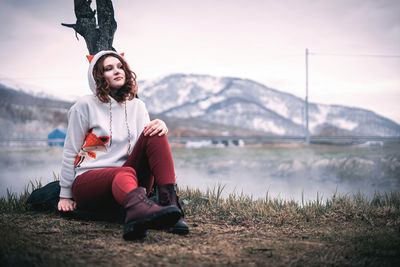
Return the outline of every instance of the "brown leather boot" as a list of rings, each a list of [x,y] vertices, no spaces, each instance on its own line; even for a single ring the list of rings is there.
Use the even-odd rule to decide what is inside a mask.
[[[187,224],[183,219],[184,215],[183,211],[179,202],[179,197],[177,196],[176,189],[176,184],[166,184],[164,185],[158,186],[157,191],[158,199],[158,203],[162,206],[173,205],[179,208],[181,212],[182,215],[176,224],[175,224],[168,228],[168,232],[176,234],[185,235],[189,233],[189,228]]]
[[[181,211],[175,206],[170,206],[162,207],[146,197],[145,188],[139,187],[129,192],[124,201],[124,207],[126,210],[125,225],[124,223],[123,234],[124,239],[129,240],[137,239],[145,237],[147,229],[167,229],[178,221],[181,216]]]

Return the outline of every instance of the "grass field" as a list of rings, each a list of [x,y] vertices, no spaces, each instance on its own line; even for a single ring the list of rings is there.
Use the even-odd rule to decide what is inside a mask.
[[[380,194],[367,198],[360,193],[353,195],[334,195],[328,199],[317,198],[313,201],[287,201],[267,196],[263,199],[253,199],[248,196],[232,193],[222,199],[224,186],[220,185],[206,191],[188,188],[180,188],[179,193],[184,202],[185,218],[190,227],[190,234],[186,236],[178,236],[160,231],[150,231],[144,240],[126,242],[122,238],[122,225],[117,223],[69,219],[53,211],[36,211],[24,204],[32,189],[42,185],[38,184],[32,186],[19,196],[12,194],[0,199],[0,261],[2,266],[77,266],[82,264],[108,266],[153,266],[190,265],[281,266],[400,266],[400,192]]]

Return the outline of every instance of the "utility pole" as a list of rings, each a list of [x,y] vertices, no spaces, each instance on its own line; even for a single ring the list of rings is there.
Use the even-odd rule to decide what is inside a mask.
[[[308,48],[306,48],[306,88],[305,105],[305,110],[306,122],[305,131],[306,129],[305,136],[305,140],[308,147],[310,143],[309,126],[309,120],[308,103],[308,54],[309,56]]]

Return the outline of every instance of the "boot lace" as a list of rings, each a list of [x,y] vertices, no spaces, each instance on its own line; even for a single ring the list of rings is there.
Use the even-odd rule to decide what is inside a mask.
[[[155,203],[149,199],[148,198],[141,195],[139,195],[139,197],[142,201],[150,206],[151,206]]]

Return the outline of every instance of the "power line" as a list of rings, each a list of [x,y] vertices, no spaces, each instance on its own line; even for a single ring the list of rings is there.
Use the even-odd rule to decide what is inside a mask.
[[[321,53],[309,52],[309,55],[318,55],[335,56],[341,56],[358,57],[371,57],[388,58],[400,58],[400,55],[388,55],[370,54],[348,54],[330,53]]]
[[[57,79],[64,78],[62,79],[71,78],[76,78],[76,76],[68,75],[49,76],[9,76],[1,75],[0,73],[0,79],[7,79],[22,80],[39,79]]]

